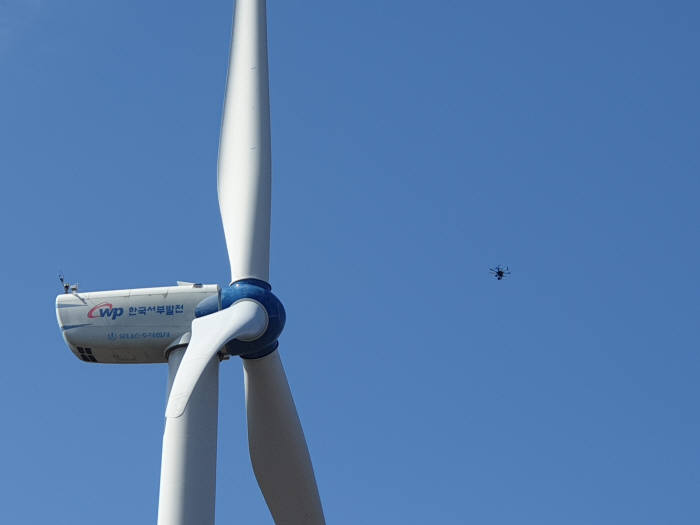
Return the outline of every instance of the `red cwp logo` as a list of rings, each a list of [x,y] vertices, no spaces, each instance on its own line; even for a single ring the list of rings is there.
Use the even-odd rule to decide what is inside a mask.
[[[90,310],[87,315],[90,319],[101,318],[110,318],[114,320],[125,312],[123,308],[114,308],[112,304],[106,302],[97,305]]]

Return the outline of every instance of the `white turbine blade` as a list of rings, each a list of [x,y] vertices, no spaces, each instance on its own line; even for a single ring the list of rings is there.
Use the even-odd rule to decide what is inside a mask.
[[[208,363],[195,388],[182,416],[166,419],[163,437],[161,470],[157,525],[183,525],[187,524],[214,525],[215,519],[216,468],[219,378],[219,361],[215,355]],[[170,391],[185,353],[185,347],[178,347],[168,354],[168,391]]]
[[[244,359],[247,417],[250,454],[254,473],[276,525],[315,525],[326,524],[306,442],[283,367],[277,349],[270,354],[258,359]]]
[[[231,282],[246,278],[256,278],[267,282],[269,278],[271,171],[269,95],[266,18],[266,0],[236,0],[232,44],[219,149],[218,172],[218,197],[231,268]]]
[[[176,418],[182,415],[193,391],[199,379],[210,360],[226,343],[234,339],[248,340],[260,336],[265,330],[267,326],[267,315],[264,310],[257,302],[250,300],[242,300],[225,309],[203,317],[195,319],[192,323],[191,338],[174,380],[170,393],[166,410],[166,418]]]

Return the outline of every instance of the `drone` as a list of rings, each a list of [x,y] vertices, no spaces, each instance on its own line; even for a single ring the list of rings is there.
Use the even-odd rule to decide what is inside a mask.
[[[491,268],[489,269],[491,273],[495,276],[497,280],[501,280],[505,277],[511,274],[511,273],[508,267],[504,267],[498,264],[495,268]]]

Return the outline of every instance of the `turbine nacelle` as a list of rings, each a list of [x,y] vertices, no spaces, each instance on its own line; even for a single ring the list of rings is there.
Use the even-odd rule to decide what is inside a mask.
[[[190,331],[197,305],[207,298],[217,299],[220,289],[218,285],[184,283],[178,286],[159,287],[92,292],[63,293],[56,297],[56,316],[65,341],[76,357],[84,361],[115,364],[160,363],[167,362],[167,354],[172,347],[179,344],[182,337]]]

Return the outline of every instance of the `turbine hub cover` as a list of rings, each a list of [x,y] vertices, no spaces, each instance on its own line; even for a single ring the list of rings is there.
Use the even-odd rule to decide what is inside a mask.
[[[219,296],[211,296],[201,301],[195,309],[195,316],[198,318],[214,313],[220,309],[224,309],[241,300],[246,299],[255,301],[265,309],[268,319],[267,328],[263,334],[253,341],[232,340],[224,346],[225,352],[231,355],[237,355],[247,359],[254,359],[262,357],[274,351],[278,346],[278,338],[284,327],[286,316],[285,310],[281,302],[271,291],[271,286],[267,282],[256,279],[245,279],[234,282],[229,286],[221,289],[219,302]]]

